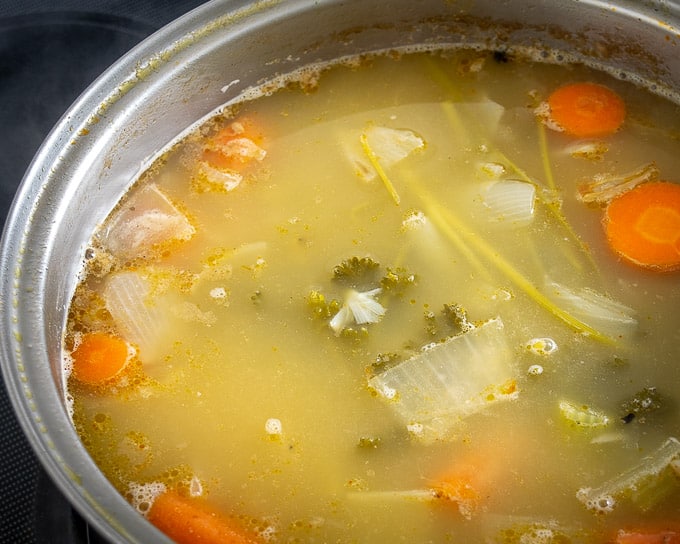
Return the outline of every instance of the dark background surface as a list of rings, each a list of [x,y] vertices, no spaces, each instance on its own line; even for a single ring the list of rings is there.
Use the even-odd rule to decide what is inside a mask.
[[[0,187],[0,224],[4,225],[13,197],[32,158],[52,127],[87,86],[119,57],[156,30],[200,4],[206,0],[0,0]],[[0,542],[18,544],[100,543],[105,542],[70,506],[43,470],[22,432],[3,384],[0,390]]]

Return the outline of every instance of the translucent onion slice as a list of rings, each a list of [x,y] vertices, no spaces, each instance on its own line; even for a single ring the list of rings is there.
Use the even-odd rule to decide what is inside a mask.
[[[675,437],[670,437],[655,451],[640,460],[638,464],[596,488],[581,488],[577,493],[577,497],[588,509],[602,513],[610,512],[616,507],[618,499],[629,495],[633,501],[638,503],[642,506],[651,505],[649,501],[650,495],[654,495],[654,488],[658,486],[662,487],[664,491],[668,490],[669,476],[675,477],[675,474],[667,474],[669,467],[673,467],[680,459],[680,443]],[[677,488],[678,483],[676,480],[673,486]]]
[[[194,234],[195,230],[186,216],[176,208],[166,195],[157,188],[155,184],[149,184],[134,194],[114,215],[98,236],[103,246],[115,256],[123,260],[128,259],[148,256],[148,252],[153,249],[169,242],[189,240]]]
[[[550,282],[546,290],[546,294],[555,304],[568,313],[599,332],[611,338],[626,338],[631,336],[637,328],[638,323],[633,309],[589,288],[571,289],[557,283]]]
[[[415,151],[426,147],[423,139],[410,130],[389,128],[382,126],[370,125],[363,131],[362,135],[382,168],[388,169],[408,156]],[[367,159],[357,156],[355,160],[358,174],[366,181],[371,181],[379,174]]]
[[[501,318],[495,318],[470,331],[428,348],[415,356],[369,379],[369,386],[385,399],[407,426],[420,429],[417,436],[427,442],[437,439],[449,438],[452,431],[463,418],[480,411],[498,400],[516,398],[514,376],[513,353],[508,344]]]
[[[533,221],[536,198],[536,187],[531,183],[515,180],[502,180],[483,184],[481,191],[481,200],[489,212],[490,221],[501,222],[505,225],[516,227],[526,226]]]
[[[138,347],[140,359],[145,363],[154,361],[158,354],[158,340],[161,330],[167,323],[167,314],[150,299],[150,284],[139,272],[127,271],[113,274],[108,279],[103,291],[103,295],[106,306],[118,329],[124,337]]]

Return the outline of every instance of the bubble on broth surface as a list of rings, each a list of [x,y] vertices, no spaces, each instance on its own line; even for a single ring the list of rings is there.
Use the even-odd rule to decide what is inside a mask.
[[[147,516],[152,504],[157,497],[166,491],[166,485],[161,482],[153,482],[142,484],[131,482],[128,486],[128,494],[131,504],[138,512],[144,516]]]

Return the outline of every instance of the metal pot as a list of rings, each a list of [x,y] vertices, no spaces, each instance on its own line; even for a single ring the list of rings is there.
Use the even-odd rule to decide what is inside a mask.
[[[573,60],[609,70],[621,78],[638,78],[640,83],[679,102],[676,92],[680,90],[680,3],[667,1],[605,0],[291,0],[276,1],[214,0],[158,32],[117,62],[82,95],[52,131],[35,158],[16,197],[2,240],[0,282],[2,369],[9,394],[27,436],[49,474],[80,513],[111,541],[144,542],[168,540],[127,505],[89,458],[68,417],[62,371],[62,328],[92,230],[101,222],[150,159],[192,125],[253,85],[306,64],[373,50],[416,44],[458,44],[511,51],[521,49],[542,52],[548,61]]]

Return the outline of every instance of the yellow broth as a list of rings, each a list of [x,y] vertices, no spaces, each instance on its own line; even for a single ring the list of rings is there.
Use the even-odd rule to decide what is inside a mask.
[[[84,277],[73,301],[64,345],[71,351],[85,332],[102,330],[126,336],[107,306],[110,276],[129,270],[144,278],[151,290],[138,301],[154,318],[152,347],[140,345],[123,373],[96,387],[68,379],[74,422],[87,449],[114,485],[144,514],[149,507],[139,486],[158,483],[206,497],[216,510],[234,515],[271,542],[604,542],[621,530],[648,530],[680,519],[680,483],[669,467],[651,488],[665,491],[647,502],[621,494],[611,512],[595,512],[576,497],[580,489],[597,488],[640,463],[680,431],[677,407],[680,290],[677,275],[646,271],[622,262],[607,246],[601,223],[604,209],[579,201],[577,188],[598,174],[623,175],[654,163],[661,179],[677,182],[679,107],[631,84],[580,66],[547,65],[475,51],[380,56],[329,68],[303,83],[228,109],[177,145],[141,177],[126,198],[153,182],[194,229],[185,240],[162,243],[142,256],[110,250],[106,224],[92,242]],[[435,436],[423,436],[417,418],[408,422],[368,382],[384,370],[376,361],[402,362],[462,332],[445,319],[443,305],[459,305],[476,327],[499,316],[511,355],[498,385],[507,398],[452,417]],[[573,146],[583,143],[539,123],[534,109],[559,85],[576,81],[602,82],[622,95],[627,107],[626,122],[616,134],[595,139],[608,150],[588,159],[574,155]],[[200,171],[206,140],[234,120],[255,127],[266,155],[245,165],[237,186],[219,188]],[[522,281],[544,295],[552,281],[579,292],[596,292],[635,320],[599,337],[565,322],[528,291]],[[401,292],[387,289],[369,296],[385,310],[375,323],[355,324],[336,332],[328,325],[339,307],[321,308],[309,302],[319,294],[342,305],[348,289],[375,290],[389,270],[408,280]],[[481,189],[503,179],[534,185],[537,197],[529,223],[517,225],[491,211]],[[360,136],[383,126],[423,144],[383,171],[392,188],[378,175]],[[481,475],[478,498],[467,511],[455,497],[435,496],[442,475],[470,462]],[[362,280],[333,280],[334,266],[354,257],[369,258],[379,265]],[[660,406],[631,416],[631,399],[646,388],[656,388]],[[558,348],[549,354],[536,339],[550,339]],[[114,214],[133,206],[124,199]]]

